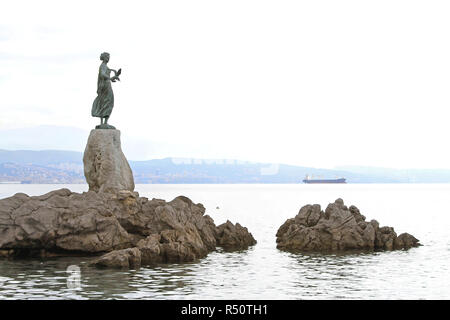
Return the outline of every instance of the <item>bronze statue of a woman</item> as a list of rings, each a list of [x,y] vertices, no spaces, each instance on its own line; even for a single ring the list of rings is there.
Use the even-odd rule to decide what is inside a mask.
[[[107,123],[112,111],[114,105],[114,97],[112,89],[111,82],[120,81],[119,76],[121,72],[121,68],[117,71],[113,69],[109,69],[107,65],[110,58],[110,54],[104,51],[100,56],[100,60],[102,60],[99,70],[97,86],[97,96],[94,101],[92,107],[91,113],[93,117],[100,117],[101,121],[100,125],[96,126],[96,129],[116,129],[112,126]],[[111,71],[114,72],[114,76],[112,78],[110,75]]]

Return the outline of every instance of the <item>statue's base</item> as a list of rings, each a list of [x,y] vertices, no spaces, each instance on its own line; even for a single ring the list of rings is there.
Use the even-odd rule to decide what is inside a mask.
[[[102,125],[98,125],[94,128],[97,129],[117,129],[113,126],[108,124],[100,124]]]
[[[84,173],[90,190],[97,192],[117,192],[121,190],[128,190],[132,192],[135,186],[132,171],[121,149],[120,130],[94,130],[90,133],[83,157]],[[0,218],[2,212],[0,207]],[[0,228],[0,239],[1,237],[1,226]]]

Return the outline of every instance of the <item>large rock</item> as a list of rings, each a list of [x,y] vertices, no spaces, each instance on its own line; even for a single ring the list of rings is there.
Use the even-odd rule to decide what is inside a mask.
[[[120,131],[111,129],[96,129],[91,131],[85,150],[83,159],[84,167],[84,173],[89,186],[89,190],[97,192],[110,192],[114,193],[123,190],[133,191],[135,186],[132,172],[127,160],[124,155],[121,148]]]
[[[228,251],[241,250],[245,250],[250,246],[256,244],[256,241],[253,237],[251,233],[249,233],[247,228],[243,227],[238,223],[234,224],[227,220],[227,222],[222,224],[217,227],[217,240],[219,245]]]
[[[125,248],[131,245],[130,236],[120,224],[107,205],[103,195],[92,192],[81,194],[72,193],[67,189],[60,189],[41,196],[30,197],[22,193],[18,193],[12,197],[0,200],[0,249],[12,249],[17,253],[27,253],[41,250],[64,251],[93,253]]]
[[[397,236],[393,228],[389,227],[380,227],[376,219],[366,223],[365,218],[356,206],[346,207],[342,199],[337,199],[334,203],[330,203],[323,212],[319,204],[307,205],[301,208],[299,212],[295,218],[289,219],[280,227],[277,233],[277,248],[289,251],[312,251],[321,252],[325,251],[364,250],[368,249],[371,250],[378,249],[383,250],[406,249],[420,245],[418,240],[412,236],[406,233]]]
[[[78,254],[106,254],[93,262],[94,266],[105,267],[136,268],[142,264],[148,264],[172,262],[188,262],[204,257],[218,246],[227,246],[231,243],[238,244],[236,249],[244,249],[256,242],[246,228],[227,222],[226,227],[216,227],[212,218],[205,214],[205,208],[200,204],[196,204],[186,197],[180,196],[169,202],[157,199],[150,200],[144,197],[139,197],[138,193],[125,190],[114,193],[99,193],[91,191],[80,194],[74,193],[67,189],[60,189],[38,197],[30,197],[22,193],[0,200],[0,256],[32,255],[36,254],[41,255],[44,250],[47,256],[57,253],[61,255]]]

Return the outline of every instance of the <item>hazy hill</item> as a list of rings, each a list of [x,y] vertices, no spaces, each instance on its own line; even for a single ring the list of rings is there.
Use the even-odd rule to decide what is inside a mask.
[[[450,170],[446,169],[397,169],[377,167],[351,166],[341,166],[336,168],[339,170],[349,171],[353,173],[371,177],[375,181],[379,181],[383,179],[388,179],[388,182],[407,183],[446,183],[450,182]]]
[[[301,183],[306,175],[312,175],[318,178],[330,178],[345,177],[349,183],[450,183],[450,170],[435,170],[419,169],[403,170],[383,168],[359,167],[341,167],[334,169],[323,169],[279,164],[281,165],[248,162],[235,160],[212,160],[166,158],[144,161],[129,161],[134,174],[136,183]],[[82,156],[81,152],[55,150],[36,151],[24,150],[11,151],[7,150],[0,150],[0,181],[27,181],[33,183],[84,183]]]
[[[72,151],[50,150],[39,151],[23,150],[17,150],[13,151],[0,149],[0,163],[6,163],[8,162],[20,164],[48,165],[66,163],[73,163],[78,165],[82,165],[82,160],[83,154],[79,152]]]
[[[368,178],[340,170],[320,169],[282,165],[256,163],[234,160],[210,160],[165,158],[145,161],[129,161],[134,174],[136,183],[300,183],[306,174],[330,178],[345,176],[351,182],[370,182]],[[33,183],[75,183],[84,182],[82,158],[82,152],[51,150],[38,151],[22,150],[13,151],[5,150],[0,150],[0,181],[29,181]]]
[[[12,129],[0,129],[0,149],[11,150],[69,150],[83,152],[85,148],[90,131],[74,127],[45,125],[31,127]],[[181,144],[168,143],[155,141],[146,137],[136,137],[128,135],[126,131],[121,133],[122,149],[129,160],[134,159],[138,160],[160,158],[168,154],[177,154],[184,155],[191,151],[192,147]]]
[[[34,127],[11,129],[4,129],[0,130],[0,149],[15,150],[71,150],[80,151],[84,150],[89,133],[89,131],[73,127],[57,126],[36,126]]]
[[[130,164],[137,181],[141,183],[300,183],[307,174],[331,178],[340,177],[344,176],[354,182],[362,182],[361,175],[355,175],[349,172],[337,170],[320,169],[283,165],[256,163],[234,160],[213,160],[187,159],[183,160],[170,158],[165,159],[144,161],[131,161]]]
[[[82,171],[69,169],[69,170],[62,168],[30,164],[4,163],[0,163],[0,182],[11,182],[34,183],[64,183],[68,184],[73,183],[85,183],[85,180]]]

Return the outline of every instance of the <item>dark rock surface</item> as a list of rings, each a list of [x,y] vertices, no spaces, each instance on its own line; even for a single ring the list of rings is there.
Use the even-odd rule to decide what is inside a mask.
[[[31,255],[47,252],[47,256],[57,253],[61,255],[69,255],[73,253],[89,255],[107,253],[92,263],[93,265],[126,268],[136,268],[142,264],[192,261],[204,257],[218,246],[239,250],[245,249],[257,243],[247,229],[238,224],[233,225],[230,221],[216,228],[212,218],[205,214],[205,208],[200,204],[196,204],[184,196],[180,196],[169,202],[157,199],[150,200],[144,197],[139,197],[138,193],[125,190],[114,193],[99,193],[91,191],[80,194],[74,193],[67,189],[59,189],[41,196],[30,197],[22,193],[0,200],[0,256]]]
[[[256,241],[249,232],[247,228],[241,226],[239,223],[233,224],[227,219],[227,222],[222,224],[217,227],[217,234],[216,238],[219,246],[223,247],[226,250],[242,250],[247,249],[248,246],[256,244]]]
[[[95,261],[90,264],[100,268],[105,267],[126,269],[138,269],[141,265],[141,251],[137,248],[126,248],[128,249],[116,250],[108,253],[95,260]]]
[[[375,220],[366,223],[366,217],[362,215],[357,207],[354,206],[346,207],[342,199],[337,199],[334,203],[330,203],[324,211],[322,211],[320,205],[316,204],[302,207],[296,217],[287,220],[279,229],[277,233],[277,248],[282,250],[291,251],[311,251],[320,252],[333,251],[358,250],[383,250],[406,249],[420,245],[418,240],[408,233],[404,233],[398,236],[392,227],[379,227],[379,223]]]

